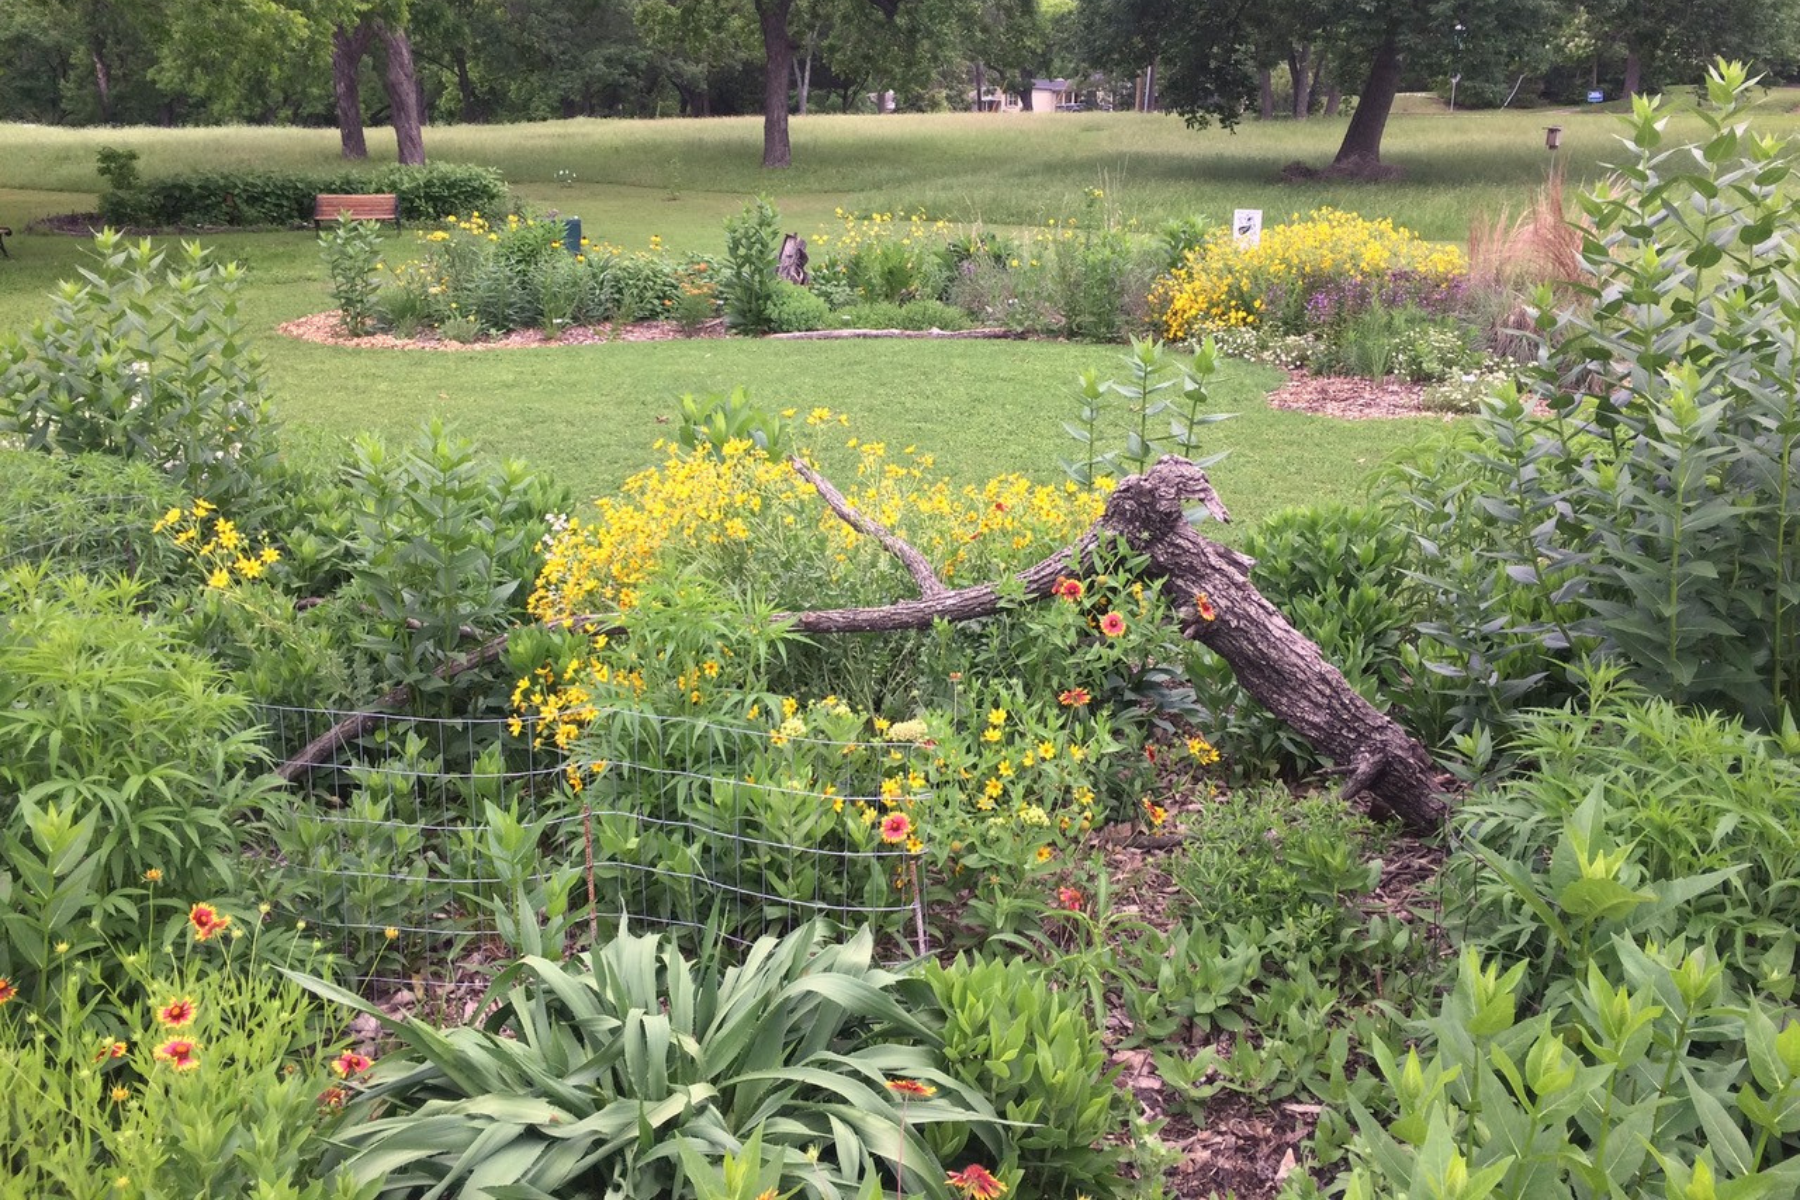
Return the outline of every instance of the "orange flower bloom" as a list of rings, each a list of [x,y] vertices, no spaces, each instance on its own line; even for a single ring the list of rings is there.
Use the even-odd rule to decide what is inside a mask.
[[[1085,899],[1081,891],[1072,887],[1065,886],[1059,888],[1057,894],[1059,907],[1069,911],[1081,911],[1084,906]]]
[[[1167,818],[1167,809],[1163,806],[1145,799],[1142,803],[1147,817],[1153,827],[1161,828]]]
[[[102,1046],[94,1057],[94,1061],[98,1062],[112,1059],[116,1060],[125,1057],[128,1052],[128,1046],[126,1042],[119,1040],[112,1040]]]
[[[1215,609],[1206,593],[1202,592],[1196,594],[1194,601],[1197,614],[1202,620],[1210,622],[1216,619],[1217,614]]]
[[[374,1065],[370,1058],[354,1051],[346,1050],[335,1058],[330,1064],[333,1072],[341,1078],[349,1078],[366,1071]]]
[[[190,996],[176,999],[172,999],[156,1011],[156,1018],[159,1023],[175,1029],[191,1023],[196,1015],[196,1003]]]
[[[172,1038],[154,1049],[154,1057],[159,1060],[168,1062],[175,1071],[183,1072],[195,1069],[199,1066],[198,1055],[199,1047],[194,1041],[184,1038]]]
[[[1070,602],[1078,601],[1084,593],[1084,585],[1080,580],[1067,577],[1060,577],[1052,587],[1052,594]]]
[[[1105,615],[1100,622],[1100,631],[1108,637],[1117,637],[1124,633],[1126,626],[1124,619],[1120,614],[1113,612]]]
[[[1066,707],[1078,707],[1087,705],[1091,700],[1091,695],[1086,689],[1077,687],[1061,692],[1058,697],[1059,705]]]
[[[215,907],[202,903],[195,903],[190,910],[189,921],[197,941],[205,942],[222,933],[230,924],[230,917],[219,913]]]
[[[948,1173],[945,1182],[960,1191],[970,1200],[996,1200],[1008,1190],[1007,1186],[996,1178],[985,1168],[976,1163],[961,1170]]]
[[[323,1090],[318,1096],[316,1102],[319,1108],[323,1110],[332,1110],[341,1109],[350,1097],[350,1091],[340,1086],[334,1084]]]
[[[895,844],[904,842],[912,831],[912,825],[909,817],[905,813],[895,812],[889,814],[882,819],[880,826],[880,834],[884,842]]]
[[[0,976],[0,1006],[13,1000],[17,994],[16,986],[9,977]]]
[[[886,1081],[886,1087],[896,1094],[909,1098],[928,1098],[936,1094],[936,1088],[911,1079],[895,1079]]]

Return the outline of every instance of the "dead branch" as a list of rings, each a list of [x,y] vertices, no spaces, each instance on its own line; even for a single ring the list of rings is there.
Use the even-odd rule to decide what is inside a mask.
[[[1443,782],[1428,751],[1399,725],[1364,699],[1249,581],[1250,559],[1201,536],[1187,520],[1187,509],[1197,501],[1223,521],[1229,516],[1202,469],[1177,456],[1166,456],[1145,473],[1124,479],[1109,497],[1101,517],[1076,542],[1013,576],[1028,600],[1048,597],[1059,578],[1088,574],[1103,540],[1121,539],[1148,559],[1146,578],[1158,582],[1182,621],[1182,632],[1224,658],[1247,693],[1302,736],[1344,775],[1344,798],[1366,795],[1372,808],[1422,830],[1440,825],[1447,811]],[[776,614],[797,631],[815,634],[877,633],[928,628],[937,621],[959,622],[996,615],[1003,605],[998,583],[951,589],[939,582],[922,554],[875,521],[858,512],[827,479],[797,460],[792,466],[848,524],[871,537],[907,566],[922,593],[919,597],[875,607]],[[357,714],[325,733],[279,770],[290,781],[325,754],[373,726],[379,714]],[[446,679],[499,657],[507,643],[503,635],[435,672]],[[377,701],[379,709],[406,703],[411,691],[401,686]],[[583,615],[564,623],[579,629],[598,625],[601,618]]]
[[[873,538],[906,567],[924,598],[941,594],[949,589],[938,579],[930,564],[922,554],[880,523],[857,510],[834,485],[796,455],[787,460],[794,471],[812,485],[826,503],[844,522],[863,535]]]

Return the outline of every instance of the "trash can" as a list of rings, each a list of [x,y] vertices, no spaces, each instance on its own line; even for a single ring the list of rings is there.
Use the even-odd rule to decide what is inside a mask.
[[[582,251],[582,223],[580,217],[567,217],[562,219],[564,224],[564,246],[571,255],[580,255]]]

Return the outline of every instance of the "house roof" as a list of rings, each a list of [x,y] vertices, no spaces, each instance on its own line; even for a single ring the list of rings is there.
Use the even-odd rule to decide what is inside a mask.
[[[1063,91],[1068,90],[1070,85],[1066,79],[1059,78],[1057,79],[1034,79],[1032,84],[1033,90],[1042,90]]]

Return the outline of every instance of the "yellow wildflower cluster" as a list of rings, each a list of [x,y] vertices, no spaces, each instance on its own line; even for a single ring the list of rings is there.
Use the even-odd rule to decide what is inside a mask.
[[[241,582],[259,579],[281,558],[280,552],[263,539],[258,547],[229,519],[219,514],[214,506],[203,499],[195,499],[190,507],[171,507],[152,527],[152,534],[166,537],[170,543],[190,556],[204,573],[209,589],[225,590]]]
[[[1427,281],[1448,282],[1466,273],[1467,263],[1458,247],[1429,243],[1386,218],[1375,220],[1327,207],[1266,229],[1258,245],[1239,245],[1230,228],[1217,229],[1185,256],[1185,261],[1153,286],[1148,300],[1166,338],[1191,338],[1210,330],[1257,325],[1264,317],[1267,300],[1275,291],[1303,299],[1329,282],[1354,279],[1369,281],[1402,272]]]

